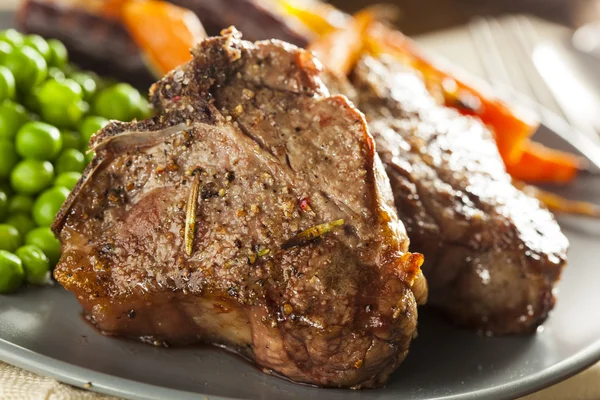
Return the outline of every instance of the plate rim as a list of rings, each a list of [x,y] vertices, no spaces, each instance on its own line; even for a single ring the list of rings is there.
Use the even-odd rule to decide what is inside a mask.
[[[160,400],[174,397],[181,400],[198,399],[198,396],[204,396],[208,400],[246,400],[237,398],[224,397],[180,390],[149,384],[99,372],[47,356],[18,345],[4,339],[0,338],[0,360],[11,365],[37,374],[55,379],[61,382],[81,389],[129,399],[139,399]],[[90,383],[91,387],[85,387]]]
[[[183,400],[196,399],[200,396],[205,396],[205,400],[247,400],[233,397],[225,397],[195,392],[186,391],[153,385],[99,372],[62,361],[30,350],[0,338],[0,360],[15,366],[38,374],[56,379],[61,382],[83,389],[129,399],[143,399],[160,400],[166,398],[175,398]],[[552,366],[527,377],[520,378],[497,386],[467,393],[453,394],[431,398],[430,400],[441,400],[510,399],[527,395],[549,387],[581,372],[600,360],[600,337],[594,343],[572,356],[563,360]],[[93,384],[88,388],[84,387],[89,383]]]
[[[44,376],[49,377],[78,388],[104,394],[130,399],[139,399],[160,400],[174,397],[181,400],[196,399],[201,395],[207,400],[245,400],[239,398],[205,394],[197,392],[184,391],[145,383],[100,372],[63,361],[44,355],[0,338],[0,360],[16,367]],[[592,366],[600,360],[600,338],[574,355],[564,359],[550,367],[526,377],[519,378],[503,384],[492,387],[459,394],[453,394],[435,397],[429,400],[445,400],[506,399],[524,396],[549,387],[565,380]],[[15,12],[8,10],[0,10],[0,16],[11,16]],[[86,387],[91,382],[91,387]]]

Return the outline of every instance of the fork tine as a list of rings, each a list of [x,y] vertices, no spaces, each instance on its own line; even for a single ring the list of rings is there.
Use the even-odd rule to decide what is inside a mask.
[[[488,80],[494,86],[498,88],[510,86],[511,81],[504,62],[495,41],[487,19],[479,17],[473,20],[469,25],[469,32],[474,44],[482,66]]]
[[[508,17],[508,23],[504,25],[496,20],[480,18],[474,19],[469,25],[469,33],[487,80],[501,93],[521,104],[538,111],[540,119],[545,126],[544,131],[552,131],[556,136],[569,143],[589,160],[594,167],[592,171],[600,171],[600,147],[595,143],[590,134],[590,126],[578,121],[565,109],[549,87],[532,59],[532,51],[540,40],[530,20],[525,17]],[[514,90],[513,83],[507,67],[506,59],[515,59],[511,65],[513,76],[520,74],[525,77],[525,85],[529,86],[529,91],[534,100]],[[551,112],[544,106],[554,102],[553,107],[558,113]],[[497,35],[502,35],[505,46],[499,44]],[[580,133],[583,124],[583,129],[587,129],[588,134]],[[574,131],[573,127],[579,129]]]
[[[525,39],[525,43],[528,49],[529,59],[534,67],[535,80],[539,83],[540,87],[543,87],[541,95],[543,99],[551,98],[558,106],[559,111],[571,125],[594,140],[598,140],[600,133],[596,129],[592,121],[587,118],[582,118],[581,112],[571,99],[565,98],[562,93],[560,94],[548,84],[548,79],[567,79],[569,76],[548,76],[544,77],[544,73],[540,68],[539,54],[546,48],[540,48],[539,44],[542,43],[536,30],[530,20],[521,16],[518,20],[518,24],[520,29],[523,33],[524,38],[529,38],[529,40]],[[575,85],[572,87],[580,87],[582,96],[586,89],[579,85]],[[536,52],[537,52],[538,59],[536,61]],[[582,101],[583,97],[577,100]]]
[[[524,96],[514,96],[516,81],[520,82],[524,92],[530,92],[528,97],[533,97],[536,102],[528,102],[538,113],[542,123],[548,108],[553,110],[563,117],[574,127],[591,138],[597,141],[599,133],[590,119],[582,118],[581,111],[577,105],[557,93],[546,81],[549,77],[543,76],[533,51],[541,40],[531,21],[524,16],[509,16],[504,18],[503,23],[494,18],[476,18],[469,25],[469,31],[484,71],[488,79],[496,89],[510,98],[520,101]],[[509,68],[506,59],[511,59]],[[580,88],[583,96],[584,88]],[[514,73],[511,77],[510,70]],[[558,76],[552,79],[560,79]]]
[[[517,60],[517,65],[520,69],[531,94],[542,119],[544,120],[543,106],[553,110],[562,117],[566,119],[564,111],[556,99],[554,95],[545,83],[537,71],[531,57],[534,49],[535,43],[539,42],[539,37],[537,33],[529,20],[523,16],[517,16],[511,15],[506,18],[506,25],[505,33],[510,33],[514,39],[513,43],[515,44],[513,50],[518,53]],[[525,23],[530,28],[524,28]],[[525,29],[527,29],[527,34],[525,33]]]

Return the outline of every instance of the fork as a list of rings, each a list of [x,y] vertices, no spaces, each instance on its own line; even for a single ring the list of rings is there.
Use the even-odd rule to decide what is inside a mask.
[[[526,106],[537,113],[544,128],[551,130],[588,158],[596,170],[600,170],[600,125],[594,126],[594,119],[598,120],[600,113],[600,100],[574,76],[575,72],[559,57],[552,44],[543,41],[529,18],[522,15],[509,15],[500,19],[491,17],[479,17],[469,23],[469,32],[486,78],[495,89],[510,100]],[[519,88],[524,94],[515,91],[515,87]]]

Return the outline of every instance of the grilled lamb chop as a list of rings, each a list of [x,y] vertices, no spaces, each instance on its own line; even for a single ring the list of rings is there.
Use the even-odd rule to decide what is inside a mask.
[[[554,304],[553,288],[565,264],[568,242],[550,212],[538,201],[515,188],[505,170],[491,133],[479,120],[459,115],[455,110],[438,105],[426,89],[420,77],[393,60],[364,58],[356,68],[352,80],[358,93],[358,106],[366,115],[370,129],[376,140],[377,149],[390,178],[400,219],[405,223],[413,249],[427,256],[423,269],[430,288],[430,304],[446,312],[457,323],[497,334],[525,333],[533,331],[547,316]]]
[[[170,73],[152,88],[151,95],[162,114],[150,120],[128,123],[112,122],[90,141],[97,154],[52,226],[63,246],[63,255],[53,275],[66,288],[74,292],[92,323],[106,334],[177,344],[207,342],[227,346],[292,380],[325,386],[362,388],[382,385],[403,359],[416,332],[417,305],[426,298],[426,285],[419,268],[423,256],[407,252],[408,240],[394,209],[390,186],[362,115],[342,96],[331,96],[319,77],[319,67],[310,53],[280,41],[243,42],[234,30],[204,41],[193,50],[193,60]]]

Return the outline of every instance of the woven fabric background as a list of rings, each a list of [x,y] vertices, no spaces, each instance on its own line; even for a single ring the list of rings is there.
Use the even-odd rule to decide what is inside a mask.
[[[78,389],[68,385],[59,382],[53,379],[41,376],[4,363],[0,362],[0,399],[5,400],[118,400],[114,397],[106,396],[89,391]]]

